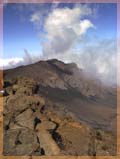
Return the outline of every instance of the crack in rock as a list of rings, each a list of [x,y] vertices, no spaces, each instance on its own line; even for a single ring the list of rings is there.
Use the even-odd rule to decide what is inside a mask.
[[[37,124],[36,128],[37,132],[36,131],[38,138],[39,138],[41,147],[43,147],[44,151],[45,151],[45,155],[50,155],[52,156],[61,154],[60,153],[60,149],[56,143],[53,139],[51,135],[48,130],[55,129],[56,127],[56,125],[52,122],[48,121],[44,121],[40,124]]]

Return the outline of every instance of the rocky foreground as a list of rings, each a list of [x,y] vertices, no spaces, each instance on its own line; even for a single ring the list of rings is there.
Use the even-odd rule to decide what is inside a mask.
[[[104,88],[96,83],[96,81],[88,80],[86,76],[81,75],[77,78],[76,73],[77,67],[74,65],[68,65],[56,60],[51,60],[53,61],[42,62],[28,66],[22,67],[4,72],[4,125],[4,155],[35,155],[39,156],[43,155],[47,155],[51,156],[56,155],[72,155],[76,156],[87,155],[93,156],[102,155],[116,155],[116,138],[115,119],[116,108],[115,93],[114,89]]]

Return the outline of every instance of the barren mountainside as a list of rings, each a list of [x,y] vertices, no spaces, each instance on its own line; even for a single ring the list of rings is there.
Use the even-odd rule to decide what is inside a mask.
[[[116,119],[117,99],[116,88],[105,86],[98,80],[84,73],[84,70],[78,68],[75,63],[66,64],[56,59],[52,59],[54,60],[42,61],[26,66],[22,66],[17,68],[4,71],[4,87],[5,91],[4,96],[4,154],[7,155],[90,155],[94,156],[99,155],[116,155]]]

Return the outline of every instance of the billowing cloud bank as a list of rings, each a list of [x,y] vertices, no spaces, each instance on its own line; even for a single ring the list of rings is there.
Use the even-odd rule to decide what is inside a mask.
[[[28,64],[33,63],[42,59],[48,59],[57,58],[65,62],[75,62],[79,67],[84,69],[88,73],[93,76],[93,75],[100,78],[103,81],[110,84],[116,84],[116,64],[117,60],[116,55],[116,46],[115,39],[110,39],[96,40],[94,41],[92,37],[90,38],[87,37],[87,32],[91,29],[97,29],[95,25],[86,17],[92,16],[93,12],[91,8],[86,5],[76,5],[72,8],[65,7],[63,8],[58,8],[57,5],[53,7],[51,12],[47,13],[46,17],[44,11],[35,11],[30,17],[29,21],[38,28],[42,26],[45,33],[42,37],[44,40],[42,44],[42,56],[36,56],[30,55],[26,50],[24,58],[18,58],[6,60],[2,61],[4,68],[15,67],[20,65],[24,65]],[[44,20],[43,18],[44,15]]]
[[[80,18],[83,16],[91,13],[91,10],[85,7],[76,7],[72,9],[67,8],[57,9],[56,9],[49,15],[45,22],[45,29],[47,33],[46,38],[47,40],[48,41],[43,44],[43,54],[48,57],[54,54],[64,54],[69,51],[72,47],[74,47],[75,42],[85,34],[89,28],[94,27],[92,23],[87,19],[81,20]]]

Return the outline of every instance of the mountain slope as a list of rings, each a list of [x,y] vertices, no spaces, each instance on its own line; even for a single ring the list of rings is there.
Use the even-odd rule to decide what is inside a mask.
[[[94,79],[88,77],[84,74],[82,70],[78,69],[76,65],[74,64],[65,64],[62,62],[55,59],[53,60],[45,61],[41,61],[37,63],[32,65],[19,67],[14,69],[8,70],[4,72],[4,79],[7,80],[13,80],[17,77],[21,76],[30,78],[34,79],[37,83],[38,87],[38,93],[45,96],[54,102],[58,102],[77,114],[80,119],[82,119],[91,123],[102,124],[106,127],[107,123],[109,126],[109,122],[108,119],[110,119],[116,111],[117,100],[116,89],[107,87],[103,85],[98,81]],[[46,92],[48,92],[48,95],[46,95]],[[107,114],[105,113],[108,112]]]
[[[116,151],[115,141],[116,131],[116,118],[117,98],[116,89],[114,88],[103,85],[100,81],[89,76],[85,74],[83,70],[79,69],[74,63],[66,64],[56,59],[52,59],[54,60],[43,61],[33,64],[26,66],[22,66],[17,68],[4,71],[4,84],[5,94],[4,111],[5,143],[5,155],[7,152],[8,155],[16,153],[19,154],[19,149],[11,150],[14,146],[13,142],[9,147],[9,143],[8,139],[15,133],[25,135],[23,134],[28,134],[26,127],[36,134],[33,135],[29,134],[33,140],[33,142],[37,148],[40,146],[38,154],[53,155],[61,154],[59,155],[97,155],[101,154],[105,155],[109,154],[114,155]],[[29,153],[34,148],[30,144],[30,147],[25,150]],[[55,152],[50,148],[48,149],[49,146],[54,144]],[[20,137],[19,141],[17,138],[17,141],[23,143],[24,147],[26,145]],[[36,141],[35,137],[39,138],[41,145]],[[113,147],[103,147],[112,143]],[[25,151],[22,150],[21,153],[25,155]],[[49,139],[48,143],[44,138],[48,138]],[[35,133],[34,129],[37,129],[38,133]],[[43,133],[39,135],[39,133],[42,129]],[[41,152],[43,147],[45,153]],[[20,129],[24,127],[25,131]],[[86,143],[85,147],[82,143]],[[98,148],[95,148],[97,144]],[[33,154],[36,155],[35,151]],[[20,133],[18,130],[19,127]],[[46,134],[45,136],[42,134]]]

